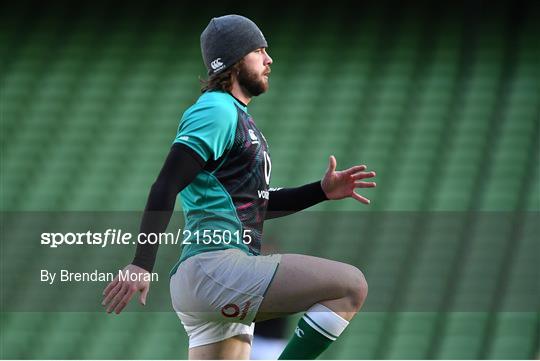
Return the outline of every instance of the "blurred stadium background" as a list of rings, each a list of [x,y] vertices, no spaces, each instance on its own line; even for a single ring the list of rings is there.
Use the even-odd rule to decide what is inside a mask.
[[[171,144],[181,114],[199,95],[198,76],[205,77],[199,47],[199,35],[211,17],[235,12],[257,21],[269,41],[273,64],[270,91],[250,104],[250,111],[270,143],[273,167],[272,186],[293,186],[320,178],[331,153],[337,156],[339,168],[362,162],[378,171],[378,188],[367,192],[373,203],[368,209],[350,201],[320,204],[316,211],[393,213],[402,212],[504,212],[534,216],[511,218],[508,233],[493,232],[486,243],[472,244],[458,237],[446,244],[448,254],[456,256],[448,263],[450,274],[439,286],[440,295],[464,296],[480,288],[490,302],[511,302],[512,296],[526,291],[538,297],[539,275],[536,224],[540,207],[539,178],[540,104],[540,7],[538,1],[357,2],[335,1],[314,5],[310,2],[152,2],[35,2],[23,0],[4,5],[0,13],[1,145],[1,211],[142,211],[149,189]],[[525,359],[538,357],[540,320],[537,310],[523,312],[367,312],[360,315],[345,335],[322,356],[329,359],[364,358]],[[1,357],[54,359],[79,358],[186,358],[186,337],[175,314],[128,312],[117,318],[94,312],[12,312],[2,308]],[[391,244],[392,232],[379,237],[371,232],[370,255],[355,262],[366,271],[371,295],[377,295],[377,280],[369,277],[375,266],[388,278],[407,281],[395,289],[401,300],[418,291],[429,276],[440,271],[440,244],[418,241],[440,237],[441,229],[420,226],[407,244]],[[348,253],[352,235],[340,231],[339,216],[324,231],[289,227],[286,236],[268,226],[284,251],[314,253],[353,262],[368,241],[358,241],[359,249]],[[2,270],[2,297],[25,297],[28,293],[24,281],[7,289],[5,279],[25,272],[24,262],[16,269]],[[466,230],[483,229],[473,220],[442,232],[446,235],[467,235]],[[3,235],[1,242],[3,262],[22,250]],[[471,279],[490,279],[489,284],[470,284]],[[131,253],[120,260],[118,266],[130,260]],[[29,258],[39,262],[42,255],[34,254]],[[165,259],[173,263],[178,254]]]

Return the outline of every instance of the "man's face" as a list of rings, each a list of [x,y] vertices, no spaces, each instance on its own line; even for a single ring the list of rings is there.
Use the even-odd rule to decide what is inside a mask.
[[[267,53],[265,48],[259,48],[246,55],[241,63],[237,79],[239,84],[248,94],[245,94],[252,97],[257,96],[267,91],[269,86],[268,78],[270,73],[270,66],[273,62],[271,57]]]

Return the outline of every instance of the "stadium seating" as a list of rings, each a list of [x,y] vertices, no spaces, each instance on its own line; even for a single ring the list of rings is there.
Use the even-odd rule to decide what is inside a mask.
[[[249,110],[269,142],[272,159],[272,186],[295,186],[321,178],[331,154],[336,155],[339,169],[362,162],[377,171],[378,187],[364,192],[372,201],[370,208],[350,200],[324,203],[305,213],[267,223],[266,233],[285,252],[306,253],[351,263],[364,270],[370,286],[366,312],[360,313],[340,339],[322,357],[332,359],[462,359],[488,358],[505,359],[538,357],[540,316],[533,307],[539,297],[538,240],[540,124],[540,55],[538,26],[527,12],[539,14],[537,5],[523,1],[523,17],[512,32],[503,16],[508,3],[476,22],[446,9],[418,14],[402,5],[393,11],[389,5],[367,6],[357,23],[349,21],[346,5],[318,13],[313,20],[297,21],[302,8],[293,8],[288,16],[265,16],[262,10],[252,13],[268,36],[273,61],[270,91],[249,104]],[[0,32],[2,151],[1,211],[8,213],[87,211],[98,212],[143,210],[148,192],[174,137],[182,112],[200,95],[197,77],[206,75],[199,54],[198,35],[211,15],[182,4],[172,13],[147,1],[122,16],[102,4],[78,11],[57,5],[33,13],[29,1],[0,16],[5,31]],[[118,317],[82,310],[67,312],[14,312],[29,297],[42,297],[27,287],[37,275],[24,265],[42,262],[42,254],[12,238],[2,238],[2,294],[13,298],[2,310],[1,358],[46,359],[187,358],[187,338],[174,312],[127,312]],[[63,255],[90,265],[102,262],[103,253],[74,249]],[[164,278],[181,250],[168,247],[159,265]],[[105,260],[112,266],[128,262],[132,254],[124,250]],[[49,253],[48,263],[60,267],[64,261]],[[76,294],[70,294],[65,304],[80,302]]]

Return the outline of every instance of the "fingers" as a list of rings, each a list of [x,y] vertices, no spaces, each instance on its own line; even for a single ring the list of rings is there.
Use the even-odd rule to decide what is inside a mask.
[[[107,313],[111,313],[116,307],[117,306],[128,291],[129,289],[128,285],[125,283],[123,283],[120,289],[112,299],[108,306],[107,307]]]
[[[354,180],[369,178],[372,178],[376,176],[376,172],[374,171],[370,171],[372,172],[360,172],[353,174],[352,174],[351,178]]]
[[[146,300],[149,289],[149,285],[142,290],[142,291],[139,298],[139,302],[143,305],[145,306],[146,304]]]
[[[337,164],[336,158],[332,155],[329,158],[329,163],[327,171],[327,173],[331,173],[335,171]]]
[[[137,288],[133,285],[127,287],[127,292],[117,305],[114,310],[115,313],[118,314],[124,309],[131,299],[133,295],[137,290]]]
[[[125,280],[121,280],[118,276],[104,289],[103,294],[103,300],[101,304],[105,307],[107,313],[115,312],[117,314],[121,313],[131,300],[133,296],[137,291],[141,291],[140,302],[144,305],[146,304],[146,300],[150,285],[147,281],[143,282],[139,281],[139,282]],[[132,265],[127,265],[124,270],[138,272],[141,274],[147,272],[139,267]]]
[[[369,188],[376,187],[376,182],[368,182],[358,181],[360,182],[355,182],[355,188]]]
[[[367,169],[367,166],[365,165],[357,165],[359,166],[354,166],[342,172],[348,175],[352,175],[355,173],[363,171]]]
[[[115,282],[114,287],[110,288],[107,293],[103,292],[105,297],[102,302],[102,305],[105,306],[114,298],[121,289],[122,285],[122,283],[113,280],[113,282],[111,282],[107,288],[113,284]]]
[[[106,288],[105,288],[102,295],[106,297],[109,293],[118,283],[118,277],[115,277],[112,282],[110,282]]]
[[[110,313],[114,311],[117,315],[125,308],[130,301],[134,294],[137,292],[138,288],[135,284],[131,284],[126,282],[115,282],[114,287],[110,288],[114,281],[107,287],[108,294],[104,292],[105,297],[101,305],[106,307],[106,312]],[[146,303],[146,299],[149,289],[149,285],[145,285],[143,289],[140,296],[139,300],[144,306]]]
[[[360,195],[355,192],[352,193],[352,198],[353,198],[362,203],[366,204],[370,204],[370,200]]]

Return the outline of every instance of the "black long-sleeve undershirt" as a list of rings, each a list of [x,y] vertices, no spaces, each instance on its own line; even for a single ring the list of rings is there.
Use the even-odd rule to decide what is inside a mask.
[[[205,161],[189,147],[183,144],[175,143],[172,147],[159,174],[150,191],[140,226],[140,233],[161,233],[165,232],[173,212],[177,195],[188,185],[205,166]],[[322,189],[320,180],[300,187],[275,189],[270,190],[266,219],[275,218],[291,214],[312,206],[327,199]],[[138,244],[132,264],[151,272],[154,266],[159,244],[149,244]]]
[[[140,229],[140,233],[161,233],[165,232],[173,212],[177,195],[181,191],[191,182],[205,165],[204,160],[188,146],[176,142],[171,148],[163,166],[156,180],[153,184],[150,191],[142,219]],[[136,253],[132,264],[136,265],[151,272],[153,268],[158,248],[157,244],[139,244],[137,246]]]
[[[322,188],[320,180],[299,187],[289,188],[271,189],[269,193],[269,200],[265,219],[270,219],[285,216],[297,212],[310,207],[328,199]]]

